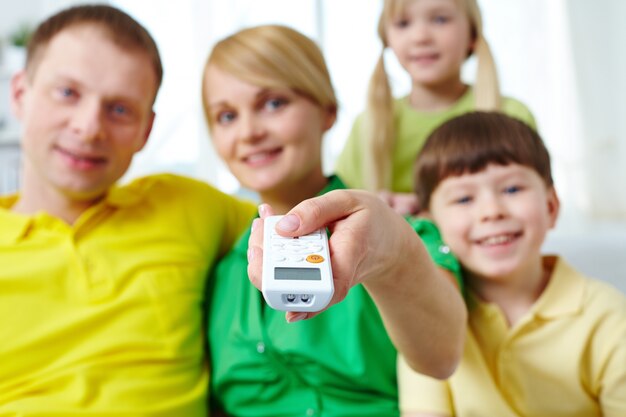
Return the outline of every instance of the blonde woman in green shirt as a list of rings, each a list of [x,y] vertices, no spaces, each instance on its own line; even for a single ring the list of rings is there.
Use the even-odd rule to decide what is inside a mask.
[[[211,278],[208,325],[208,337],[211,360],[211,394],[213,412],[236,416],[357,416],[398,417],[395,346],[411,354],[414,366],[422,372],[440,377],[452,371],[448,359],[456,356],[462,342],[463,304],[457,290],[445,279],[441,279],[422,246],[409,251],[430,270],[408,276],[388,271],[375,273],[389,279],[374,281],[356,273],[361,283],[353,286],[342,301],[317,316],[289,315],[268,308],[259,292],[248,280],[248,231],[221,262]],[[303,214],[301,202],[316,195],[337,196],[345,186],[337,176],[326,177],[322,172],[321,149],[323,135],[335,122],[337,102],[322,53],[314,42],[298,32],[283,26],[268,25],[245,29],[217,43],[208,59],[203,82],[203,100],[213,142],[218,153],[244,187],[254,191],[279,214],[290,212],[295,205],[297,213]],[[393,235],[383,230],[375,239],[395,245]],[[394,262],[400,264],[407,253],[403,251]],[[438,246],[436,236],[427,239]],[[380,203],[374,195],[369,202]],[[397,222],[404,223],[400,217],[393,216]]]
[[[487,42],[483,35],[480,11],[476,0],[385,0],[377,31],[383,44],[383,50],[370,82],[366,111],[356,119],[344,149],[336,164],[336,171],[350,187],[376,191],[397,211],[403,214],[415,213],[420,207],[413,192],[413,164],[427,137],[437,126],[449,119],[472,110],[486,110],[501,111],[536,127],[531,112],[520,102],[500,95],[495,64]],[[407,97],[393,99],[382,55],[387,47],[391,49],[411,79],[411,90]],[[461,68],[466,59],[472,55],[476,56],[478,64],[476,79],[474,86],[466,85],[461,78]]]
[[[121,10],[105,5],[81,5],[59,11],[39,24],[29,45],[26,66],[12,77],[10,103],[22,125],[23,162],[19,193],[0,197],[0,391],[0,416],[115,416],[166,416],[207,417],[208,368],[205,364],[203,321],[203,295],[206,275],[246,228],[256,208],[226,195],[204,183],[175,175],[154,175],[138,179],[127,185],[117,184],[135,155],[147,142],[155,116],[153,106],[162,78],[161,60],[153,38],[140,24]],[[427,276],[413,278],[428,283],[428,263],[419,261],[419,239],[388,207],[364,194],[346,191],[329,196],[339,210],[333,239],[341,241],[341,227],[354,230],[346,235],[356,242],[368,241],[361,253],[331,244],[335,258],[356,266],[357,278],[366,280],[372,267],[411,278],[410,264]],[[455,351],[448,359],[439,357],[432,372],[449,373],[458,359]],[[314,212],[329,223],[338,210],[318,210]],[[384,227],[389,237],[372,240],[366,237]],[[353,281],[354,274],[334,274],[338,281]],[[408,255],[417,248],[415,263]],[[369,213],[379,222],[366,222]]]

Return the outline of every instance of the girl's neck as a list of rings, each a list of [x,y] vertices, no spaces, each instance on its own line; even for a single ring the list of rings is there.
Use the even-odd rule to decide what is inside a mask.
[[[409,102],[411,107],[420,112],[434,112],[446,110],[456,103],[467,91],[469,87],[458,78],[447,82],[434,85],[426,85],[414,83],[409,96]]]
[[[507,276],[486,279],[468,274],[468,285],[481,300],[497,304],[507,319],[509,326],[513,326],[527,313],[543,292],[548,283],[552,270],[543,264],[541,257],[537,259],[529,263],[523,268]]]
[[[310,198],[314,197],[321,192],[328,182],[328,179],[324,176],[320,167],[319,171],[302,181],[289,183],[285,184],[281,187],[276,187],[275,189],[259,192],[260,197],[263,203],[269,204],[272,208],[275,214],[286,214],[292,208],[304,200]]]

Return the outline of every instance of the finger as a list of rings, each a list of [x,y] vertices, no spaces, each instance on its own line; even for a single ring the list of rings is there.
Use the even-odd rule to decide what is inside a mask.
[[[263,244],[263,219],[257,218],[253,220],[251,228],[251,232],[248,243],[248,247],[257,247],[262,248]]]
[[[289,323],[293,323],[307,319],[313,317],[314,313],[298,312],[287,312],[286,315],[286,321]]]
[[[365,252],[362,248],[361,241],[353,238],[352,230],[350,227],[344,228],[338,227],[342,230],[336,235],[331,236],[329,245],[330,253],[331,268],[333,276],[333,282],[334,288],[333,295],[327,306],[319,312],[311,313],[309,312],[307,316],[300,319],[310,319],[316,316],[332,306],[342,301],[347,295],[349,291],[357,282],[356,275],[357,266],[362,262],[362,257]],[[289,322],[290,318],[288,315],[287,319]]]
[[[333,275],[334,293],[329,305],[334,304],[344,299],[351,288],[357,280],[356,273],[358,265],[362,262],[362,257],[365,252],[357,241],[352,240],[347,236],[337,236],[333,240],[334,234],[330,239],[330,258]]]
[[[248,244],[249,248],[255,247],[262,248],[263,246],[263,233],[264,227],[263,219],[269,216],[273,215],[273,210],[270,205],[266,204],[261,204],[258,208],[258,210],[260,217],[253,220],[251,230],[251,232]]]
[[[269,204],[260,204],[258,208],[259,216],[263,219],[270,216],[274,215],[274,212],[272,208]]]
[[[335,190],[321,196],[305,200],[296,206],[280,221],[277,224],[276,230],[282,235],[287,236],[298,236],[307,234],[331,223],[344,218],[356,211],[360,210],[360,202],[359,197],[365,192],[353,190]]]
[[[248,273],[250,280],[254,286],[260,290],[261,286],[262,260],[263,226],[263,220],[259,218],[255,218],[252,223],[251,232],[248,243],[248,250],[247,254],[248,258]]]
[[[254,247],[250,246],[247,253],[248,257],[248,265],[247,270],[249,278],[251,282],[257,289],[262,290],[262,265],[263,253],[261,247]]]

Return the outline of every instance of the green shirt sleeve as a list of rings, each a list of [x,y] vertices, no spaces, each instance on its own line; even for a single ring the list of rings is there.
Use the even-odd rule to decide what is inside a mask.
[[[464,291],[464,285],[461,273],[461,268],[459,262],[451,252],[449,248],[443,241],[438,228],[433,222],[425,218],[407,216],[406,219],[422,240],[426,248],[436,265],[453,273],[462,292]]]

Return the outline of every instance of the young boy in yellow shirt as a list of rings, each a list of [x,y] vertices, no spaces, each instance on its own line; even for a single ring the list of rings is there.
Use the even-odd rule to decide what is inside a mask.
[[[400,403],[403,417],[431,416],[626,417],[626,297],[611,286],[584,277],[557,256],[542,256],[541,247],[547,232],[554,227],[559,211],[559,202],[552,179],[548,151],[535,131],[523,123],[501,114],[475,112],[456,118],[438,128],[428,140],[416,163],[416,191],[420,202],[440,229],[443,239],[461,263],[468,290],[467,299],[469,318],[466,346],[460,366],[449,380],[441,382],[413,373],[401,361],[399,367]]]

